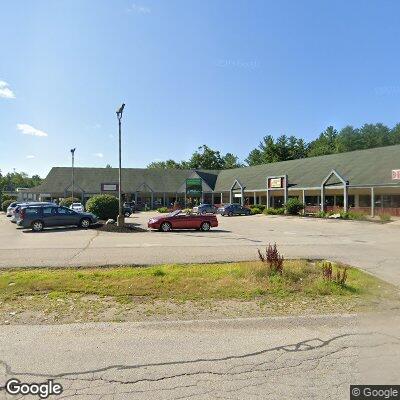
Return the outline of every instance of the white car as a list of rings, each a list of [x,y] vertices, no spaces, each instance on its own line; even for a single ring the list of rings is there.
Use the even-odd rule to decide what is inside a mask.
[[[70,209],[71,209],[78,212],[85,212],[84,207],[82,203],[72,203],[70,207]]]

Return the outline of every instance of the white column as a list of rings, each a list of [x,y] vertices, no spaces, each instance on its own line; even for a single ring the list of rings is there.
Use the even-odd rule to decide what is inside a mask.
[[[346,183],[344,186],[344,212],[347,212],[348,210],[348,186]]]
[[[325,204],[325,187],[323,186],[321,186],[321,198],[320,209],[323,213],[324,210]]]
[[[371,187],[371,217],[374,217],[375,215],[375,200],[374,187]]]
[[[256,192],[254,192],[253,195],[253,199],[254,205],[257,204],[257,199]]]
[[[302,193],[302,202],[304,207],[303,210],[303,214],[305,214],[306,210],[305,211],[306,204],[305,195],[305,191],[303,188]]]
[[[266,202],[266,208],[270,208],[270,202],[269,191],[267,188],[266,193],[266,197],[267,195]]]

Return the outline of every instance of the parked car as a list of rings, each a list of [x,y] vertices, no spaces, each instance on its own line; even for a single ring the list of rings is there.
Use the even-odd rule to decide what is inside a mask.
[[[133,212],[134,214],[134,208],[130,207],[126,205],[125,204],[127,203],[124,203],[123,209],[124,215],[125,217],[129,217]]]
[[[54,205],[54,203],[48,202],[28,202],[26,203],[22,203],[18,205],[15,208],[12,213],[12,215],[10,219],[11,222],[16,223],[17,223],[20,217],[19,212],[20,214],[20,210],[24,207],[36,205],[38,206],[41,205]]]
[[[79,212],[83,212],[85,211],[84,207],[82,203],[72,203],[70,207],[69,208],[75,211]]]
[[[218,209],[218,213],[219,213],[223,216],[245,215],[250,215],[250,210],[247,208],[238,204],[228,204],[223,206]]]
[[[166,215],[164,215],[152,218],[148,221],[148,227],[153,229],[157,229],[166,232],[170,231],[174,229],[195,229],[205,231],[209,231],[211,227],[218,227],[218,222],[216,216],[212,214],[204,215],[190,213],[192,214],[185,213],[181,210],[177,210],[173,212]]]
[[[214,206],[210,204],[206,203],[203,203],[198,206],[193,207],[193,213],[204,214],[210,213],[214,214],[217,213],[217,208]]]
[[[6,214],[7,217],[11,217],[12,215],[13,210],[14,210],[16,206],[17,208],[17,205],[21,204],[21,202],[14,202],[10,204],[7,209]]]
[[[128,208],[132,209],[134,212],[135,208],[135,201],[130,201],[132,202],[124,202],[123,205],[124,209],[125,207]]]
[[[17,224],[25,228],[32,228],[33,231],[37,232],[42,231],[45,227],[68,226],[79,226],[83,228],[87,228],[92,224],[96,223],[98,219],[94,214],[86,212],[77,212],[66,207],[54,205],[30,205],[21,208],[19,218]]]

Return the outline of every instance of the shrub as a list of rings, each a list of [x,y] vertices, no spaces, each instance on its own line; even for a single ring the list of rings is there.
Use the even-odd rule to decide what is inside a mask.
[[[347,271],[348,267],[344,266],[336,266],[336,273],[334,273],[333,268],[333,263],[332,263],[328,261],[323,261],[321,265],[323,279],[327,281],[333,281],[338,284],[342,286],[346,285],[346,281],[348,276]]]
[[[288,200],[285,205],[285,209],[289,215],[297,215],[304,209],[304,205],[301,201],[296,198],[292,198]]]
[[[283,266],[284,258],[278,251],[276,243],[275,243],[273,247],[270,243],[266,249],[265,255],[264,256],[258,248],[258,252],[259,258],[262,262],[267,264],[271,272],[275,274],[277,273],[282,274],[283,270]]]
[[[264,210],[264,214],[269,215],[281,215],[285,214],[285,208],[265,208]]]
[[[254,204],[249,206],[250,209],[257,208],[262,212],[260,213],[264,212],[264,211],[266,207],[266,205],[260,204]]]
[[[87,211],[93,213],[99,218],[104,220],[111,219],[116,219],[119,211],[119,202],[117,198],[111,195],[97,195],[92,197],[87,201],[86,206]]]
[[[6,212],[8,207],[9,207],[10,204],[14,202],[14,200],[11,199],[3,201],[1,205],[2,211]]]
[[[157,211],[160,213],[168,213],[169,211],[170,210],[166,207],[159,207],[161,208],[157,208]]]
[[[328,214],[323,211],[319,211],[313,215],[317,218],[325,218],[327,215]]]
[[[2,193],[0,194],[1,202],[3,202],[8,200],[12,200],[12,202],[16,201],[16,196],[12,196],[8,194]]]
[[[259,214],[263,213],[262,212],[262,210],[260,208],[256,207],[252,207],[251,206],[250,211],[252,215]]]
[[[380,214],[379,216],[381,221],[384,222],[389,222],[391,219],[391,215],[389,214]]]
[[[59,205],[62,206],[66,207],[70,207],[72,203],[76,203],[80,202],[80,199],[76,198],[68,197],[69,198],[65,198],[61,200],[60,199]]]
[[[342,211],[340,213],[340,218],[344,219],[357,220],[364,220],[366,219],[366,215],[364,213],[355,211],[350,211],[346,212]]]

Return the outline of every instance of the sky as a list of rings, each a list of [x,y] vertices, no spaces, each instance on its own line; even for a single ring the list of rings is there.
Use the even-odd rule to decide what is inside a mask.
[[[298,136],[310,141],[331,124],[339,129],[348,124],[358,126],[368,122],[381,122],[391,126],[400,121],[400,26],[398,19],[400,4],[399,0],[325,0],[282,1],[256,0],[137,0],[27,0],[16,2],[2,2],[0,32],[0,168],[3,173],[14,170],[46,176],[52,166],[70,166],[71,160],[70,149],[76,147],[75,166],[118,167],[118,127],[115,110],[122,102],[126,103],[122,123],[122,164],[126,167],[144,167],[151,162],[171,158],[178,161],[189,158],[193,151],[204,144],[221,151],[237,154],[242,161],[266,134]]]

